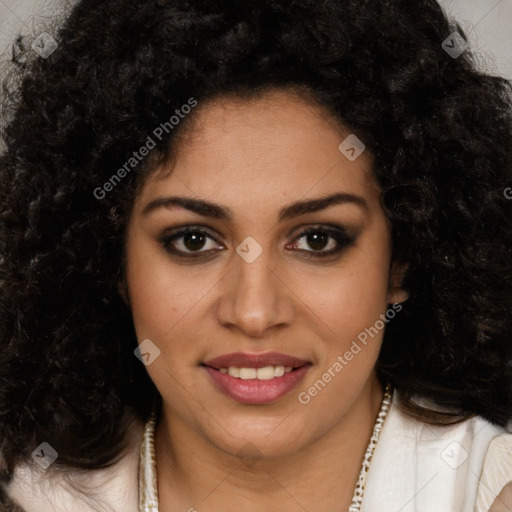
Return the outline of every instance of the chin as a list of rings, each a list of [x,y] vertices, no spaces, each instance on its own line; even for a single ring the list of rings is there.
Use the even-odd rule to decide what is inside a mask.
[[[290,424],[282,417],[258,421],[251,420],[251,427],[247,428],[247,420],[229,421],[230,428],[225,430],[220,427],[215,433],[208,432],[210,442],[226,453],[242,458],[257,459],[273,459],[288,456],[302,449],[308,442],[304,430],[304,424]]]

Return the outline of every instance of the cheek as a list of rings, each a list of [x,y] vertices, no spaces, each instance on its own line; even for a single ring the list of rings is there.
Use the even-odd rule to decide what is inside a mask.
[[[317,276],[313,281],[309,282],[308,303],[314,305],[315,312],[320,316],[335,335],[345,340],[356,336],[364,329],[374,324],[381,314],[385,312],[387,305],[388,281],[389,276],[390,254],[387,237],[384,231],[380,236],[369,237],[353,248],[345,261],[339,266],[334,268],[319,281]]]
[[[194,308],[209,288],[208,279],[197,282],[192,279],[193,269],[185,266],[178,271],[171,265],[165,252],[152,242],[145,241],[143,237],[135,235],[127,248],[127,263],[126,276],[130,297],[130,303],[136,331],[139,339],[148,338],[162,341],[182,318]]]

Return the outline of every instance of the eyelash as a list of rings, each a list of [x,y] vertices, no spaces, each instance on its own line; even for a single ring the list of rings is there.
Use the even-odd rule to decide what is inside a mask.
[[[298,250],[311,254],[307,258],[322,258],[332,256],[339,253],[344,249],[352,245],[355,241],[357,237],[349,235],[343,227],[328,226],[324,225],[322,226],[316,226],[306,229],[294,238],[293,242],[313,233],[322,233],[335,240],[338,245],[338,247],[329,251],[321,251],[313,250],[309,251],[301,249]],[[218,249],[203,251],[186,252],[172,248],[172,243],[186,234],[200,234],[212,239],[219,244],[221,244],[210,231],[198,226],[189,226],[161,237],[160,242],[165,250],[171,254],[185,259],[204,258],[204,254]]]

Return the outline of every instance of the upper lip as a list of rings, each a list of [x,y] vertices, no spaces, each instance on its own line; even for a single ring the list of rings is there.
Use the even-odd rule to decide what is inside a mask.
[[[219,356],[205,362],[203,364],[217,369],[222,368],[234,367],[257,368],[268,366],[277,366],[279,365],[296,368],[309,363],[309,362],[283,353],[271,352],[256,354],[238,352],[234,353],[230,353]]]

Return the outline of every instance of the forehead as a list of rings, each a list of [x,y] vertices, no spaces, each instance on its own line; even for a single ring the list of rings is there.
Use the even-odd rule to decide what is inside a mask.
[[[167,193],[187,193],[194,196],[214,198],[222,203],[243,206],[251,197],[262,202],[281,204],[285,198],[294,199],[302,197],[323,195],[338,191],[378,198],[378,187],[373,175],[373,156],[366,150],[352,162],[339,148],[341,143],[354,135],[329,112],[318,104],[294,92],[277,90],[268,92],[256,98],[245,99],[226,96],[199,104],[178,141],[172,161],[156,171],[143,187],[142,195],[147,198]]]

